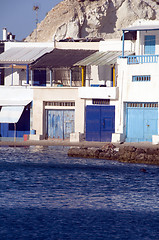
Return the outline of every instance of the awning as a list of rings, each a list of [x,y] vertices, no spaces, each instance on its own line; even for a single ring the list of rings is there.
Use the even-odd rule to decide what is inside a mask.
[[[137,26],[132,26],[122,29],[124,31],[148,31],[159,30],[159,25],[139,25]]]
[[[25,107],[33,101],[33,89],[23,87],[19,86],[1,86],[0,89],[0,123],[14,123],[18,122]]]
[[[57,48],[55,49],[49,53],[46,54],[37,60],[35,63],[31,64],[31,67],[36,69],[41,68],[53,68],[68,67],[72,67],[76,62],[80,61],[85,58],[96,52],[96,50],[86,50],[78,49],[80,50],[74,49],[57,49]]]
[[[18,101],[20,100],[10,99],[5,100],[7,99],[0,99],[0,106],[25,106],[29,104],[32,100],[28,99],[28,100],[23,99],[25,100],[22,100]]]
[[[17,123],[19,120],[21,116],[24,109],[24,106],[3,106],[0,111],[0,123]]]
[[[82,60],[74,64],[74,65],[79,66],[87,66],[94,65],[99,66],[108,65],[112,65],[116,63],[117,62],[117,58],[121,56],[122,56],[122,51],[105,51],[107,52],[99,51],[101,52],[97,52]],[[135,54],[132,52],[125,51],[124,55],[126,56]]]
[[[0,64],[29,64],[33,62],[43,55],[51,51],[52,51],[53,48],[47,47],[13,47],[15,48],[11,48],[0,54]]]

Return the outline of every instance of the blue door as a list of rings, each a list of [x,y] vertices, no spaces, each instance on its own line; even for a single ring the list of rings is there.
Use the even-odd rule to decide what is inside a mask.
[[[128,103],[127,106],[127,115],[126,120],[127,118],[126,127],[126,141],[129,142],[133,142],[152,141],[152,135],[157,135],[158,133],[158,104],[156,103]]]
[[[63,126],[64,130],[64,139],[68,139],[70,137],[70,133],[74,133],[74,110],[66,110],[64,111],[63,112],[64,116],[63,120],[64,120]]]
[[[47,132],[48,138],[62,139],[66,139],[70,137],[70,133],[73,133],[74,131],[74,110],[47,110],[47,115],[46,113],[47,121],[46,119],[47,125]]]
[[[116,132],[115,131],[115,106],[101,106],[101,141],[103,142],[107,141],[107,142],[111,141],[112,137],[112,133]]]
[[[115,131],[115,106],[94,106],[90,105],[92,106],[86,106],[86,141],[92,141],[109,142],[111,141],[112,135]]]

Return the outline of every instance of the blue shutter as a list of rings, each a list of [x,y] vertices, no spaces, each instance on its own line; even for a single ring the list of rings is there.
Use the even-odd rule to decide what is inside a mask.
[[[147,54],[155,54],[155,46],[156,40],[155,35],[148,35],[146,36],[145,37],[145,49],[144,53]]]

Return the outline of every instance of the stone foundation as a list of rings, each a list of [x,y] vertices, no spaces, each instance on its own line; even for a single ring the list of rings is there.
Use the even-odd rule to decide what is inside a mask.
[[[159,165],[159,148],[146,148],[131,146],[122,146],[117,148],[116,146],[110,143],[111,144],[107,144],[100,148],[92,147],[73,147],[68,150],[68,156],[73,157],[92,158],[102,159],[109,160],[116,160],[121,162],[146,164],[150,164]]]

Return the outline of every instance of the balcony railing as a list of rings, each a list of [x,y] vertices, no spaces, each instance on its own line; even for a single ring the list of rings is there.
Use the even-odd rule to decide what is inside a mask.
[[[127,59],[127,63],[130,64],[135,64],[150,63],[158,63],[159,55],[134,55],[132,56],[128,56]]]

